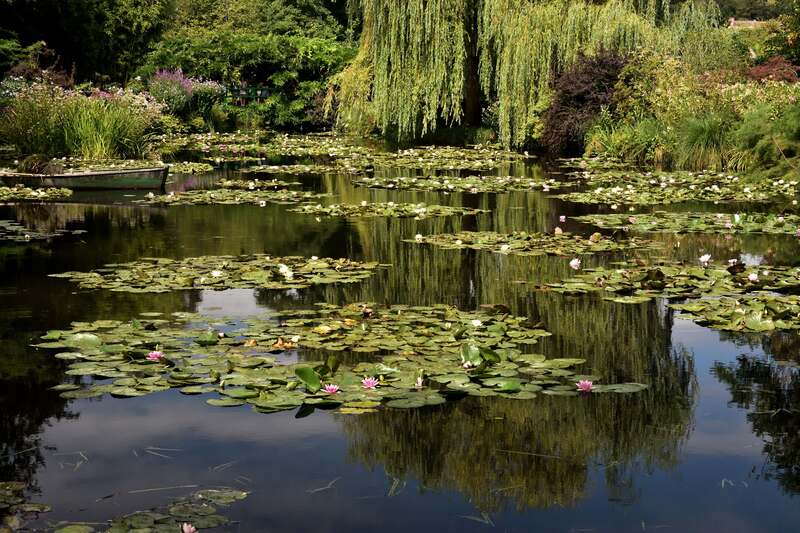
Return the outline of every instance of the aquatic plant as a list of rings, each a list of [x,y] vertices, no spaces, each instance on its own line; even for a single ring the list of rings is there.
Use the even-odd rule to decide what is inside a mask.
[[[156,205],[201,205],[216,204],[227,205],[252,204],[264,206],[266,202],[272,203],[285,204],[299,203],[318,199],[327,195],[316,193],[283,189],[279,190],[250,190],[228,189],[217,189],[203,190],[198,189],[183,192],[158,195],[150,193],[143,199],[135,202]]]
[[[108,289],[119,292],[153,293],[192,289],[223,290],[234,288],[291,289],[305,288],[319,284],[344,283],[355,283],[370,277],[380,265],[375,262],[359,262],[346,259],[287,257],[254,254],[238,256],[211,256],[191,257],[180,260],[161,258],[146,259],[122,264],[109,264],[95,271],[52,274],[51,277],[66,278],[86,289]]]
[[[577,216],[574,220],[592,224],[602,228],[621,229],[644,232],[687,233],[763,234],[787,234],[796,235],[800,225],[800,216],[792,214],[750,213],[710,213],[657,211],[652,213],[620,214],[604,214]]]
[[[382,202],[369,203],[364,201],[360,204],[333,204],[324,206],[320,204],[306,204],[288,210],[295,212],[333,217],[383,217],[423,219],[429,217],[452,216],[469,216],[488,212],[488,210],[438,205],[427,205],[423,203],[415,204],[387,202]]]
[[[467,248],[491,251],[498,253],[532,256],[543,255],[559,255],[590,254],[606,252],[653,249],[659,247],[656,243],[636,238],[623,241],[617,241],[596,233],[587,238],[562,232],[553,234],[518,232],[510,234],[501,234],[493,232],[477,232],[464,231],[454,234],[437,234],[406,240],[405,242],[428,244],[448,249],[462,249]],[[580,267],[580,260],[574,258],[570,263],[571,268]]]
[[[377,188],[395,190],[461,192],[474,194],[487,192],[498,193],[517,191],[531,191],[540,190],[546,192],[552,189],[557,189],[570,185],[564,182],[553,179],[528,178],[516,176],[472,175],[463,177],[455,176],[440,175],[438,176],[411,176],[391,177],[365,176],[354,179],[354,184],[371,188]]]
[[[4,187],[0,186],[0,201],[5,202],[30,201],[34,201],[38,202],[63,200],[68,198],[72,195],[72,191],[68,189],[60,188],[34,189],[22,186],[8,187]]]

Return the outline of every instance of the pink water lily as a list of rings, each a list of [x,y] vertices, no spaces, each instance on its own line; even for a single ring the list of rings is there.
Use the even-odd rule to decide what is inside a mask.
[[[191,524],[187,523],[183,523],[181,527],[181,533],[197,533],[198,530]]]
[[[362,381],[362,386],[366,389],[374,390],[377,386],[379,382],[380,381],[376,378],[372,377],[365,377]]]
[[[154,351],[149,352],[145,358],[149,361],[156,362],[160,362],[164,357],[164,353],[158,350],[154,350]]]
[[[559,222],[563,223],[566,222],[566,216],[562,215],[560,216],[559,217]]]
[[[589,380],[580,380],[580,381],[576,383],[577,389],[581,392],[591,392],[593,387],[593,382]]]
[[[326,384],[323,388],[324,392],[331,394],[334,394],[339,392],[339,386],[334,384]]]

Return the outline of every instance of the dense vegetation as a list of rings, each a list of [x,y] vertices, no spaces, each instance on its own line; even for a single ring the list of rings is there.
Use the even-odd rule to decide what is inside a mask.
[[[296,130],[336,127],[359,133],[377,132],[403,142],[439,136],[458,125],[458,140],[492,139],[509,148],[613,157],[638,165],[668,168],[749,171],[765,169],[778,176],[795,169],[798,135],[793,125],[799,113],[800,2],[767,0],[408,0],[177,0],[101,2],[47,0],[40,2],[13,1],[0,4],[0,68],[7,70],[0,92],[6,107],[1,136],[24,153],[94,157],[141,157],[154,134],[223,131],[261,127]],[[755,27],[728,27],[728,17],[762,19]],[[112,132],[111,124],[126,120],[132,123]],[[24,122],[45,114],[47,121]]]

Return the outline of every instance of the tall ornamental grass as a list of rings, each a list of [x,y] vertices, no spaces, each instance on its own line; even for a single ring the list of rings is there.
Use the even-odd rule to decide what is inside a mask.
[[[140,158],[148,155],[151,147],[153,129],[160,114],[160,108],[143,96],[123,93],[113,94],[99,92],[89,96],[45,85],[34,85],[17,94],[0,117],[0,141],[15,146],[22,155],[35,154],[50,157],[70,155],[90,159]]]

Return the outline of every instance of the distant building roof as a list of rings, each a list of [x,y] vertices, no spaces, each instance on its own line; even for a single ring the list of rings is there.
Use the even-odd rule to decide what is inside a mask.
[[[739,29],[757,29],[763,27],[768,23],[766,21],[750,20],[738,20],[734,18],[729,18],[729,27]]]

